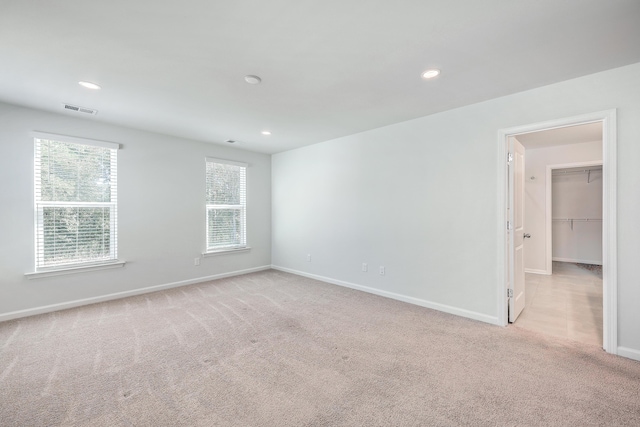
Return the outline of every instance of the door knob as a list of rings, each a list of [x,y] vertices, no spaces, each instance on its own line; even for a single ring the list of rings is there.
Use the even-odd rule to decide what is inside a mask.
[[[523,236],[523,238],[531,238],[531,235],[527,233],[524,233]]]

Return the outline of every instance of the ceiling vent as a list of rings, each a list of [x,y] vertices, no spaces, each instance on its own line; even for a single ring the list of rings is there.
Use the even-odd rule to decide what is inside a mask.
[[[93,115],[97,115],[98,111],[96,110],[84,107],[77,106],[70,104],[68,104],[64,103],[66,104],[62,104],[64,109],[81,113],[89,114]]]

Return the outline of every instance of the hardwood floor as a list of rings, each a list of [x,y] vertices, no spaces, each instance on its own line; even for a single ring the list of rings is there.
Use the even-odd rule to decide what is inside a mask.
[[[603,342],[603,303],[602,272],[601,268],[579,264],[560,262],[553,262],[553,274],[550,276],[526,273],[525,292],[526,303],[525,308],[514,324],[518,327],[542,333],[549,334],[589,344],[593,344],[601,347]]]

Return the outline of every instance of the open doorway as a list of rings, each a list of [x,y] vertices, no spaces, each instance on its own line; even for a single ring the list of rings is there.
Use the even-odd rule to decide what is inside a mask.
[[[526,148],[524,196],[525,202],[525,228],[530,238],[526,240],[526,253],[524,258],[526,301],[526,307],[514,323],[516,327],[603,347],[602,226],[602,122],[583,124],[513,136]]]
[[[524,305],[522,323],[529,323],[533,320],[545,321],[542,312],[559,315],[566,323],[558,327],[558,318],[549,321],[547,326],[556,321],[556,336],[561,332],[569,338],[601,345],[610,353],[617,353],[616,288],[615,261],[615,110],[578,117],[501,130],[499,134],[500,156],[509,166],[499,175],[499,187],[503,193],[499,196],[501,237],[499,244],[501,267],[504,277],[500,284],[499,301],[500,306],[499,323],[505,325],[510,321],[519,322],[508,309],[515,307],[514,283],[518,284],[517,271],[521,269],[525,286]],[[600,216],[596,213],[567,215],[559,213],[555,226],[557,235],[567,237],[566,228],[582,232],[567,235],[578,240],[587,236],[586,227],[593,228],[597,226],[602,240],[597,239],[598,249],[574,242],[557,248],[554,262],[552,195],[554,170],[563,174],[561,181],[575,181],[581,173],[589,183],[600,183]],[[524,143],[525,154],[556,154],[555,160],[546,159],[541,170],[539,166],[526,168],[522,178],[525,182],[521,187],[529,209],[537,212],[525,214],[524,224],[517,232],[514,227],[513,201],[518,199],[514,165],[508,162],[514,139]],[[525,254],[519,269],[513,252],[519,247],[518,241],[523,242]],[[599,141],[587,141],[589,132],[597,134]],[[597,330],[585,331],[583,325],[598,326]],[[567,256],[567,248],[579,251]],[[531,217],[538,215],[538,221],[532,221]],[[565,202],[572,197],[562,196]],[[545,302],[551,302],[550,307],[545,307]],[[583,313],[575,312],[582,307]]]

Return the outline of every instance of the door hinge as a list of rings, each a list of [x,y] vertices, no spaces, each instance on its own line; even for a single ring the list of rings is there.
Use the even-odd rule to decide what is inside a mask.
[[[513,298],[513,289],[508,289],[507,292],[507,297],[509,298]]]
[[[506,229],[509,230],[513,229],[511,227],[511,222],[509,221],[507,221],[506,225]]]
[[[513,160],[513,154],[510,152],[509,151],[507,158],[507,163],[510,164]]]

